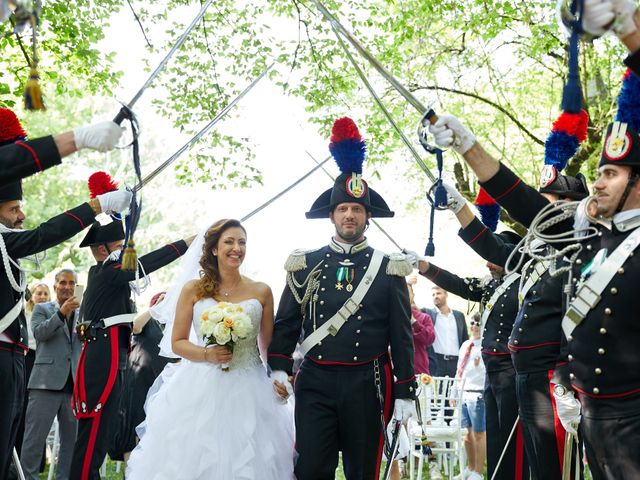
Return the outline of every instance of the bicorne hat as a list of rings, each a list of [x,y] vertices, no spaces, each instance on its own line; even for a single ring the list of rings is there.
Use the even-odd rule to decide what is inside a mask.
[[[347,117],[343,117],[336,120],[332,128],[331,139],[329,149],[342,173],[335,180],[333,188],[326,190],[315,200],[310,209],[305,215],[307,219],[327,218],[337,205],[344,203],[359,203],[365,207],[372,217],[393,217],[394,213],[389,208],[382,196],[369,187],[368,183],[362,178],[362,168],[365,156],[366,146],[353,120]]]
[[[124,240],[125,236],[123,226],[121,221],[113,221],[102,226],[99,222],[94,222],[80,244],[80,247],[86,247],[105,244],[121,240]]]

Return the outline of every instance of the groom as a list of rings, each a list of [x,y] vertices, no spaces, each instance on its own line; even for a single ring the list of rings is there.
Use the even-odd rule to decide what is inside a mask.
[[[294,251],[285,264],[288,286],[284,291],[277,311],[272,342],[269,349],[269,360],[276,390],[285,397],[293,365],[292,354],[302,333],[300,352],[304,358],[295,381],[296,410],[295,414],[297,459],[295,473],[298,480],[333,480],[340,450],[347,480],[378,478],[384,442],[382,412],[385,424],[390,422],[392,410],[395,419],[404,420],[411,415],[416,388],[413,363],[413,346],[408,292],[404,277],[413,270],[403,255],[385,255],[369,246],[364,234],[372,217],[392,217],[393,213],[382,198],[361,178],[364,144],[354,123],[346,117],[334,122],[330,149],[342,172],[332,188],[321,194],[306,214],[307,218],[330,218],[335,227],[335,234],[328,245],[313,251]]]

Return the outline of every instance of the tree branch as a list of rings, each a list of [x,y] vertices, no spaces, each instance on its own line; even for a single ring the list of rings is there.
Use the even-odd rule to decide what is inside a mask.
[[[410,85],[409,90],[413,92],[419,90],[443,91],[473,98],[489,105],[503,113],[514,123],[515,123],[522,132],[536,143],[543,146],[545,142],[537,137],[529,130],[510,112],[500,105],[493,101],[474,93],[440,86],[430,86]]]

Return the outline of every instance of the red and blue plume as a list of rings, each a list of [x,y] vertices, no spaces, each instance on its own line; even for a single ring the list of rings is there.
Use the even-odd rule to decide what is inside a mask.
[[[331,141],[329,149],[339,168],[342,173],[351,173],[362,174],[362,169],[366,151],[366,145],[361,136],[356,125],[353,120],[347,117],[343,117],[336,120],[333,125],[331,133]]]
[[[554,166],[559,173],[564,169],[571,158],[575,155],[579,148],[581,142],[586,139],[589,118],[587,113],[584,109],[577,113],[563,112],[553,124],[552,130],[545,143],[545,153],[544,164]]]
[[[4,143],[17,141],[26,139],[27,135],[16,115],[13,111],[7,108],[0,108],[0,142]]]
[[[94,173],[89,177],[88,182],[88,186],[90,194],[90,198],[94,198],[99,195],[109,192],[114,191],[118,189],[118,185],[112,178],[109,174],[103,171],[99,171]]]
[[[482,187],[480,187],[474,203],[480,213],[481,221],[493,232],[495,232],[500,216],[501,207],[495,201]]]
[[[640,131],[640,78],[628,68],[623,77],[621,90],[618,97],[618,108],[615,120],[626,123],[637,132]]]

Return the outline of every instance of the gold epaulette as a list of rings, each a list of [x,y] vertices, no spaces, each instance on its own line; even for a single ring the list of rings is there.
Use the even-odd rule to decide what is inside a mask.
[[[399,253],[394,253],[386,255],[389,260],[386,269],[386,273],[390,275],[395,275],[404,277],[409,275],[413,272],[413,268],[411,264],[407,259],[406,255]]]
[[[319,249],[295,249],[289,256],[285,262],[284,267],[287,272],[295,272],[303,270],[307,267],[306,256],[307,254],[318,250]]]

